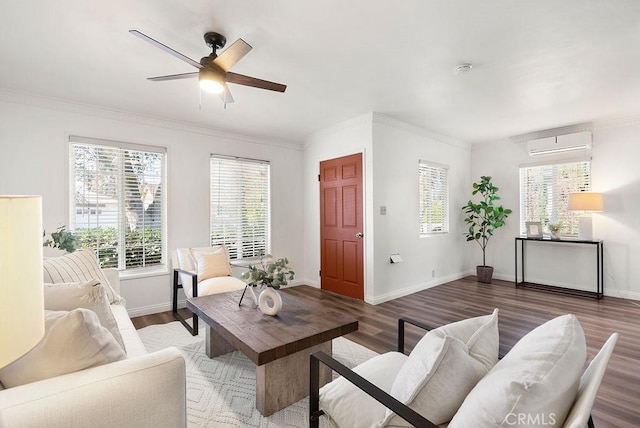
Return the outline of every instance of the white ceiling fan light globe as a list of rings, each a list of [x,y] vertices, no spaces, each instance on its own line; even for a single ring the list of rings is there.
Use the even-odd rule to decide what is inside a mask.
[[[214,70],[208,69],[201,69],[198,76],[201,89],[205,91],[210,93],[219,94],[224,91],[224,87],[222,83],[224,82],[224,76]]]
[[[207,92],[215,94],[219,94],[223,92],[224,88],[222,84],[218,81],[205,79],[201,79],[199,83],[202,90],[203,90]]]

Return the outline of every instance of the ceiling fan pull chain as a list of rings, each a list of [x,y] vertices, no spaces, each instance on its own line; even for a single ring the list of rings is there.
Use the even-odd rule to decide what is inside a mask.
[[[202,89],[199,89],[199,110],[203,109],[202,108]]]

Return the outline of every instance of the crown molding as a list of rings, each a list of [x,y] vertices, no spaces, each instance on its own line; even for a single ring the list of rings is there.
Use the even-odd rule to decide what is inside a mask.
[[[404,131],[416,135],[434,140],[441,143],[449,145],[469,151],[471,150],[471,144],[446,135],[440,134],[436,132],[405,122],[399,120],[384,114],[378,113],[372,113],[373,122],[377,124]]]
[[[0,101],[19,104],[92,116],[100,118],[120,121],[196,134],[205,135],[224,139],[297,150],[303,150],[302,144],[290,140],[276,139],[254,135],[239,133],[218,128],[201,126],[191,123],[178,121],[135,113],[127,111],[114,109],[62,99],[0,89]]]
[[[438,142],[450,145],[467,150],[471,150],[471,145],[451,137],[434,132],[396,119],[381,113],[369,112],[311,134],[306,140],[305,145],[305,149],[309,147],[318,138],[323,137],[337,133],[346,129],[355,127],[363,124],[370,125],[374,123],[411,133],[419,136],[432,139]]]
[[[305,138],[304,149],[306,149],[313,144],[315,140],[335,134],[347,129],[353,128],[365,124],[371,124],[373,120],[373,113],[369,112],[345,121],[339,123],[315,132]]]

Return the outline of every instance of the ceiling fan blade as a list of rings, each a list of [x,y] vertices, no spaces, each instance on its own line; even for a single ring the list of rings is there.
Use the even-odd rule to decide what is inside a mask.
[[[223,83],[224,91],[219,95],[223,102],[226,104],[234,103],[234,99],[231,94],[228,85],[225,84],[227,83]]]
[[[226,82],[233,83],[241,85],[254,87],[262,89],[270,90],[280,92],[285,92],[287,86],[285,85],[256,78],[235,73],[231,72],[226,72]]]
[[[249,52],[253,48],[247,43],[243,39],[238,39],[229,47],[216,58],[212,61],[226,72]]]
[[[142,33],[136,30],[129,30],[130,33],[142,39],[166,52],[175,57],[197,68],[203,68],[203,66],[198,62],[180,53],[165,45]]]
[[[192,78],[198,77],[199,72],[193,72],[189,73],[186,73],[170,75],[160,76],[147,78],[147,80],[154,81],[163,81],[174,80]]]

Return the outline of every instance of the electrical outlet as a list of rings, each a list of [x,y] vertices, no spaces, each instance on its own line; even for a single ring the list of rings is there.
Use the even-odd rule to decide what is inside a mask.
[[[436,277],[435,276],[435,270],[432,270],[432,278]]]

